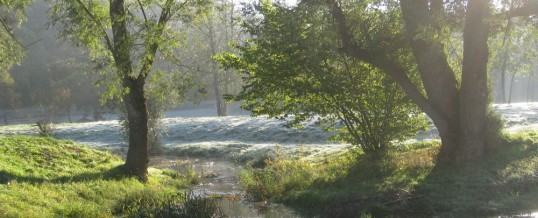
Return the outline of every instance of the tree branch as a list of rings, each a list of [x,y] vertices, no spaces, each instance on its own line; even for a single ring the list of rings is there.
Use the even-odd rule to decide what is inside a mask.
[[[96,25],[99,26],[107,45],[107,48],[112,52],[114,52],[114,48],[111,41],[109,36],[108,35],[108,34],[102,25],[91,12],[83,3],[81,0],[76,0],[83,9],[85,12]]]
[[[145,10],[141,2],[139,1],[141,0],[137,0],[138,3],[144,18],[146,29],[148,29],[148,25],[147,27],[148,21]]]
[[[11,31],[13,30],[13,29],[9,27],[9,26],[5,20],[4,17],[0,16],[0,22],[1,22],[3,27],[8,34],[18,45],[24,49],[26,48],[14,35]]]
[[[444,119],[444,117],[436,110],[432,107],[428,100],[412,82],[410,78],[408,77],[404,68],[398,64],[379,56],[373,55],[369,52],[356,46],[352,41],[352,38],[348,31],[346,18],[341,8],[335,0],[325,0],[331,8],[332,6],[332,15],[335,20],[343,46],[342,50],[350,56],[370,64],[385,71],[393,79],[397,82],[404,91],[408,97],[433,119]]]
[[[139,79],[145,80],[150,71],[153,64],[156,52],[159,46],[160,41],[154,39],[157,37],[161,37],[164,31],[166,23],[168,22],[171,17],[171,10],[174,0],[167,0],[159,18],[157,25],[151,37],[152,40],[146,41],[150,43],[147,49],[143,58],[142,67],[139,75]]]

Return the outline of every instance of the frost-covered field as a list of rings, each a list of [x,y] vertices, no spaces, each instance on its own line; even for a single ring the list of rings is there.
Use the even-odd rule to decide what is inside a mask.
[[[350,145],[335,143],[329,143],[330,135],[312,122],[301,129],[288,128],[284,127],[285,122],[274,119],[268,119],[264,117],[253,117],[246,115],[236,115],[224,117],[206,116],[211,113],[205,109],[200,110],[185,110],[168,113],[166,118],[162,121],[165,127],[165,133],[162,139],[162,143],[169,151],[186,156],[192,155],[221,157],[237,155],[241,158],[251,159],[269,152],[274,156],[276,146],[280,147],[281,152],[311,154],[325,152],[331,152],[341,150]],[[70,139],[82,144],[100,149],[117,150],[121,151],[127,148],[120,131],[120,126],[117,120],[82,123],[70,123],[58,124],[54,126],[56,138]],[[28,124],[5,126],[0,127],[0,134],[28,134],[33,135],[37,134],[36,128]]]
[[[350,146],[346,144],[326,142],[331,137],[312,121],[302,129],[292,129],[284,127],[284,122],[263,117],[251,117],[247,115],[238,115],[223,117],[207,116],[209,108],[201,110],[185,110],[168,113],[163,122],[166,129],[162,142],[168,151],[183,155],[230,156],[238,155],[247,158],[252,155],[257,156],[268,152],[274,154],[276,145],[285,153],[301,153],[305,155],[334,152]],[[125,150],[126,146],[120,133],[118,121],[112,120],[99,122],[60,124],[55,126],[57,138],[69,139],[98,149]],[[538,103],[518,103],[509,105],[494,105],[494,109],[501,114],[506,123],[505,128],[511,132],[538,129]],[[0,126],[0,134],[36,134],[35,128],[29,125]],[[436,131],[433,127],[417,136],[417,140],[432,139],[437,137]]]

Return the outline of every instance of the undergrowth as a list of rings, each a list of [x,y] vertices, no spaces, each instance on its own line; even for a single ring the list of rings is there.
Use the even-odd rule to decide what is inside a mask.
[[[0,136],[0,217],[92,217],[131,216],[133,211],[141,211],[152,206],[166,203],[178,197],[177,193],[189,186],[194,179],[192,174],[177,174],[152,168],[149,169],[149,178],[146,184],[141,183],[134,178],[125,176],[121,168],[123,161],[119,157],[108,152],[92,149],[72,143],[74,142],[44,137],[20,136]]]
[[[385,156],[369,156],[355,150],[339,156],[328,157],[324,160],[312,161],[299,157],[291,158],[280,155],[275,159],[266,161],[266,167],[262,169],[251,167],[243,171],[240,176],[244,189],[250,198],[257,201],[279,201],[294,206],[308,215],[353,216],[357,217],[363,214],[369,214],[375,217],[395,215],[427,216],[440,215],[455,216],[515,214],[538,209],[538,132],[528,132],[506,136],[504,146],[481,164],[462,167],[443,168],[435,165],[435,159],[440,145],[439,141],[422,142],[404,145],[393,148]]]

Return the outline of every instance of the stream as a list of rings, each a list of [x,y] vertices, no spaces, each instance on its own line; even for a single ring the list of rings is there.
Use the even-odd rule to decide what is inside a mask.
[[[197,195],[202,196],[220,196],[217,200],[218,205],[224,214],[229,217],[256,217],[279,218],[284,217],[288,218],[301,217],[300,215],[291,209],[281,204],[273,203],[256,203],[246,200],[241,190],[238,175],[242,167],[225,159],[211,158],[194,158],[190,159],[171,156],[158,156],[150,158],[150,166],[162,169],[172,169],[178,171],[184,171],[191,166],[196,173],[202,177],[202,183],[194,187],[192,191]]]

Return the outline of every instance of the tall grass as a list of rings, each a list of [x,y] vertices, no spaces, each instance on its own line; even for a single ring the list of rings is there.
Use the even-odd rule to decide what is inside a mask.
[[[420,215],[430,216],[435,215],[457,216],[462,215],[484,215],[515,214],[523,211],[538,210],[538,132],[529,132],[506,136],[503,147],[482,163],[460,167],[439,167],[434,164],[439,147],[438,141],[416,143],[405,145],[392,149],[384,156],[369,156],[356,151],[318,161],[280,156],[274,160],[267,161],[264,169],[249,168],[242,172],[240,177],[245,191],[252,199],[260,201],[279,201],[307,211],[334,216],[359,216],[363,214],[370,214],[374,216],[385,216],[397,214]]]

